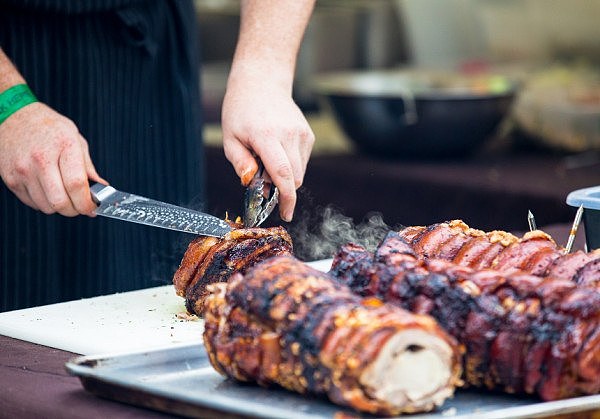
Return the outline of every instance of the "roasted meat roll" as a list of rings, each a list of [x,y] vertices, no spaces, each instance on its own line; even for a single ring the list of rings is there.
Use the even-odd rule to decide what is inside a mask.
[[[505,231],[486,232],[470,228],[460,220],[435,224],[426,227],[418,226],[404,228],[399,233],[410,245],[418,257],[442,259],[475,269],[490,268],[502,270],[518,269],[537,276],[567,279],[580,283],[600,285],[600,250],[588,253],[579,251],[566,255],[563,247],[558,246],[550,236],[539,230],[526,233],[521,239]]]
[[[347,244],[336,254],[330,273],[363,297],[376,297],[414,312],[431,315],[466,348],[464,360],[464,379],[469,385],[513,393],[537,394],[545,401],[581,395],[594,394],[600,392],[600,291],[595,287],[577,285],[573,281],[540,277],[518,271],[476,270],[439,259],[418,258],[412,246],[408,245],[401,235],[392,232],[384,239],[374,254],[357,245]]]
[[[190,313],[200,315],[202,300],[206,294],[206,286],[212,283],[227,281],[232,274],[238,272],[243,272],[248,268],[261,261],[273,256],[292,253],[292,241],[288,233],[281,226],[271,228],[236,228],[222,238],[208,237],[203,236],[195,239],[190,243],[174,276],[173,281],[177,295],[185,297],[187,309]]]
[[[300,393],[325,394],[335,403],[373,414],[394,415],[406,412],[429,411],[452,395],[460,375],[460,352],[455,340],[442,330],[430,316],[413,314],[373,298],[361,298],[323,272],[318,271],[290,256],[279,256],[260,263],[247,271],[245,275],[236,274],[227,282],[208,286],[210,293],[204,301],[205,332],[204,342],[212,364],[218,372],[238,380],[254,382],[264,386],[275,384]]]

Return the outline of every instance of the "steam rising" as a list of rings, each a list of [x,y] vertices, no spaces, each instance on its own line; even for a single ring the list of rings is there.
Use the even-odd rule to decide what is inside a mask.
[[[344,215],[335,208],[328,206],[321,210],[321,216],[311,217],[304,213],[300,220],[290,231],[294,244],[294,252],[297,257],[307,261],[331,258],[340,247],[349,242],[360,244],[368,250],[374,250],[387,233],[391,230],[399,230],[400,227],[392,228],[385,223],[380,213],[369,213],[361,223],[355,225],[353,219]]]

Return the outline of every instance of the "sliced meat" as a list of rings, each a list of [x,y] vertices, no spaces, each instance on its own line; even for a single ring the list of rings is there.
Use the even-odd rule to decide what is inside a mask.
[[[206,286],[212,283],[227,281],[231,275],[237,272],[242,272],[257,263],[274,256],[292,253],[292,242],[288,233],[281,226],[271,228],[236,228],[222,238],[204,237],[196,238],[191,242],[173,279],[177,294],[186,298],[186,307],[189,313],[201,315],[202,300],[207,294]]]
[[[523,239],[508,246],[499,254],[491,266],[495,269],[501,270],[513,268],[521,269],[525,269],[530,259],[536,257],[537,252],[546,252],[550,250],[558,254],[561,250],[552,239],[551,237],[546,234],[539,231],[535,231],[526,234]]]
[[[184,297],[187,289],[190,283],[196,276],[198,270],[202,264],[203,259],[207,255],[211,248],[219,242],[219,239],[215,237],[209,237],[201,236],[196,238],[189,244],[187,249],[177,271],[174,275],[173,280],[174,285],[177,295]]]
[[[596,286],[600,287],[600,253],[599,253],[579,269],[576,274],[574,279],[577,284]]]
[[[418,258],[431,259],[441,259],[476,269],[492,268],[501,271],[521,270],[536,276],[568,279],[579,283],[596,284],[600,287],[599,281],[594,279],[600,274],[598,265],[589,263],[600,258],[600,250],[588,253],[580,251],[568,254],[547,234],[538,230],[527,233],[520,239],[510,233],[497,230],[485,233],[479,230],[469,228],[465,223],[459,220],[454,220],[449,222],[417,227],[407,227],[398,233],[412,249]],[[576,275],[581,270],[587,279]],[[581,269],[587,264],[586,270]]]

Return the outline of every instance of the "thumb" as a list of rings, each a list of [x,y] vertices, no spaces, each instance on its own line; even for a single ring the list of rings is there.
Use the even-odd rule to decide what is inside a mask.
[[[107,181],[98,174],[91,160],[87,159],[85,164],[87,175],[89,180],[107,185],[110,183]]]
[[[83,151],[85,167],[88,179],[93,181],[107,185],[110,183],[102,178],[98,173],[91,159],[87,145],[84,141],[84,147]]]

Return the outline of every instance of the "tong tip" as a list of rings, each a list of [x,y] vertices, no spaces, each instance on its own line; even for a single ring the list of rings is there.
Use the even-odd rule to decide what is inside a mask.
[[[259,167],[253,178],[246,189],[244,196],[244,213],[243,222],[245,227],[258,227],[271,213],[278,202],[278,189],[274,186],[272,182],[265,180],[264,173],[264,167],[259,159]]]

